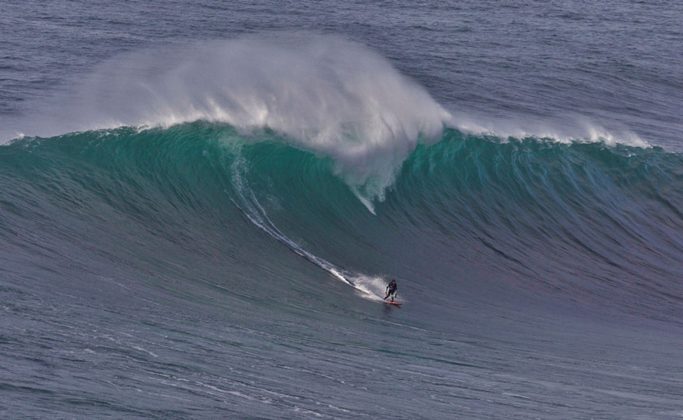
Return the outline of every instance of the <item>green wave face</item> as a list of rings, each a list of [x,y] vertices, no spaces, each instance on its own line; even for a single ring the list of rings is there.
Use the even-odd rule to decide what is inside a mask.
[[[381,275],[393,275],[413,281],[427,294],[466,290],[475,296],[490,285],[537,293],[550,293],[601,304],[634,307],[646,312],[673,313],[681,286],[671,280],[682,277],[683,237],[683,156],[658,149],[578,143],[562,144],[542,139],[503,139],[469,135],[449,128],[434,145],[419,145],[392,176],[394,181],[377,200],[364,192],[375,187],[371,176],[359,183],[331,158],[298,149],[286,138],[267,130],[243,134],[229,126],[199,122],[162,129],[135,130],[131,128],[70,134],[48,139],[24,139],[0,148],[0,223],[2,239],[12,250],[54,262],[66,256],[92,271],[105,264],[125,265],[146,273],[162,273],[159,287],[181,289],[182,282],[200,282],[218,276],[229,279],[229,287],[239,298],[256,296],[266,283],[269,290],[284,290],[292,285],[283,280],[283,272],[324,269],[370,296],[381,289]]]

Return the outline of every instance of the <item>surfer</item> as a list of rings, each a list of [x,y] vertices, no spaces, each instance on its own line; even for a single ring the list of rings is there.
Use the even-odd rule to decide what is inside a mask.
[[[395,279],[392,279],[388,285],[386,287],[386,295],[384,298],[385,301],[388,297],[391,297],[391,302],[394,302],[394,300],[397,290],[397,284]]]

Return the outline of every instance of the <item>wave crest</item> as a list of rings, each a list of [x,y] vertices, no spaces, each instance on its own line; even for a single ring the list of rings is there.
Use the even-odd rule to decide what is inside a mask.
[[[69,121],[70,127],[61,127],[60,132],[123,126],[167,126],[199,120],[226,123],[244,132],[267,128],[285,135],[292,145],[332,158],[338,172],[361,195],[371,199],[382,198],[383,191],[393,180],[397,169],[421,139],[437,139],[450,116],[422,87],[402,75],[384,58],[362,45],[336,37],[296,33],[280,34],[230,40],[214,41],[135,52],[104,63],[83,83],[77,95],[78,99],[59,121]]]

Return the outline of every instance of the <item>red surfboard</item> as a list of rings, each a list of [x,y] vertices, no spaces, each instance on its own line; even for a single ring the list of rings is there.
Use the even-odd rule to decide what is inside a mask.
[[[397,301],[384,301],[385,304],[392,305],[399,307],[400,307],[400,305],[402,304]]]

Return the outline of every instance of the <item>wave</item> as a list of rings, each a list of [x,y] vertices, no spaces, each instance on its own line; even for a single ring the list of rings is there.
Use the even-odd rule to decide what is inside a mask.
[[[105,61],[67,90],[72,93],[47,100],[19,122],[2,124],[3,136],[9,138],[31,135],[52,136],[72,132],[113,129],[119,127],[168,128],[174,125],[202,121],[230,125],[245,137],[262,138],[264,130],[279,133],[287,143],[331,159],[336,174],[342,177],[372,212],[374,200],[381,200],[405,160],[419,144],[432,144],[440,139],[446,126],[475,135],[502,138],[540,138],[567,143],[582,141],[643,147],[649,144],[627,129],[614,133],[583,117],[577,116],[562,120],[530,121],[521,116],[513,121],[502,121],[461,111],[455,115],[440,104],[421,86],[397,71],[388,60],[363,45],[334,36],[300,32],[280,32],[225,40],[205,41],[146,49],[120,55]]]
[[[165,127],[200,120],[228,124],[244,133],[265,128],[284,134],[290,143],[332,158],[338,171],[367,198],[380,197],[386,186],[390,185],[396,170],[418,142],[439,138],[444,122],[451,117],[423,88],[398,72],[387,60],[364,46],[338,37],[303,33],[278,33],[223,41],[206,41],[189,45],[167,46],[157,50],[145,50],[119,56],[102,64],[75,88],[71,98],[59,98],[60,104],[49,104],[46,111],[26,124],[34,127],[42,123],[45,132],[56,134],[67,132],[127,126],[144,127]]]
[[[24,139],[0,148],[0,170],[3,240],[17,247],[44,251],[47,232],[31,236],[38,225],[57,229],[48,242],[56,253],[63,238],[99,249],[108,247],[104,240],[131,245],[143,240],[142,255],[117,255],[115,261],[139,260],[138,264],[167,257],[155,253],[168,246],[181,248],[186,255],[234,254],[236,249],[272,249],[278,243],[358,290],[361,296],[377,300],[387,275],[420,272],[422,288],[440,290],[451,288],[448,274],[464,270],[472,274],[456,286],[477,288],[483,282],[500,282],[531,293],[557,294],[573,300],[666,316],[677,316],[683,296],[681,257],[683,252],[683,156],[656,148],[643,148],[597,143],[560,143],[538,139],[505,139],[479,136],[448,128],[435,144],[418,145],[399,168],[384,200],[374,202],[374,215],[359,201],[353,183],[347,183],[331,158],[294,147],[288,138],[269,130],[247,136],[233,126],[204,122],[141,131],[133,128],[77,133],[46,139]],[[248,253],[245,261],[260,261],[260,270],[276,261]],[[255,228],[266,235],[258,239],[250,229]],[[378,260],[388,260],[387,266],[375,266]]]

